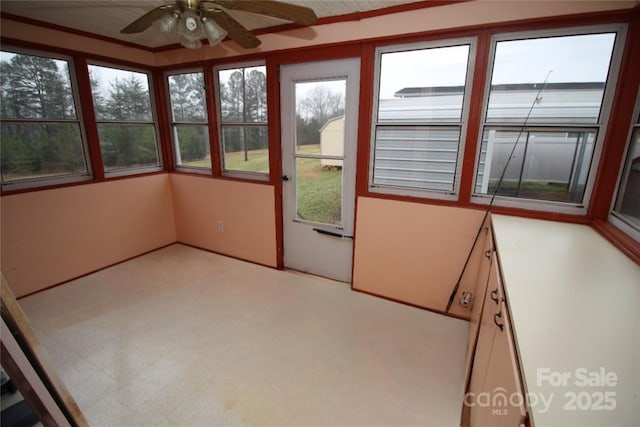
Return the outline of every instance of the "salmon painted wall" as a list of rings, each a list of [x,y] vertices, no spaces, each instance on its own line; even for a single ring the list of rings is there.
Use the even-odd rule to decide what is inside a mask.
[[[205,249],[272,267],[277,266],[275,202],[274,188],[270,185],[241,182],[178,174],[172,174],[170,178],[173,192],[177,241]],[[223,221],[224,227],[223,233],[217,230],[217,221]]]
[[[361,197],[358,199],[354,259],[353,288],[359,290],[439,311],[445,310],[451,292],[456,283],[485,212],[476,210]],[[468,317],[468,313],[456,311],[461,317]],[[475,256],[480,256],[480,250]]]
[[[17,297],[23,296],[174,242],[176,238],[170,182],[167,173],[149,176],[4,196],[1,200],[1,263],[2,271]]]

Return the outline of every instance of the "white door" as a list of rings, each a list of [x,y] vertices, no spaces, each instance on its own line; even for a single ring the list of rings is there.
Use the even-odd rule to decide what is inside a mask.
[[[356,58],[283,66],[281,72],[282,144],[284,260],[285,267],[318,275],[345,282],[351,282],[353,241],[356,154],[360,63]]]

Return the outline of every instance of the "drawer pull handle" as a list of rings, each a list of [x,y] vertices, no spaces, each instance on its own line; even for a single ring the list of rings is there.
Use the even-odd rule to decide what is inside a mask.
[[[494,322],[499,328],[502,331],[504,331],[504,323],[499,323],[498,319],[502,319],[502,311],[496,313],[493,318]]]
[[[493,301],[497,304],[499,304],[498,293],[498,288],[497,288],[492,291],[491,290],[490,296]]]

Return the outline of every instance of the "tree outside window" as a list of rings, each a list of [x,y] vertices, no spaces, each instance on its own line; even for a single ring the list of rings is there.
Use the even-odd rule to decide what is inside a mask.
[[[42,180],[51,180],[53,184],[59,179],[86,179],[89,174],[80,122],[76,110],[70,74],[70,60],[37,55],[2,51],[0,55],[0,75],[1,159],[2,185],[22,184],[30,182],[42,184]]]
[[[223,158],[223,172],[242,172],[268,174],[269,168],[267,113],[266,84],[266,66],[241,67],[217,70],[217,92],[219,96],[219,133],[221,137]]]
[[[160,158],[157,143],[156,130],[149,91],[149,78],[146,73],[117,69],[105,66],[89,65],[89,69],[94,107],[100,142],[103,163],[106,173],[118,171],[151,167],[160,168]]]
[[[202,72],[173,74],[168,76],[171,111],[172,132],[176,166],[179,167],[198,168],[210,170],[211,166],[210,143],[209,145],[204,79]]]

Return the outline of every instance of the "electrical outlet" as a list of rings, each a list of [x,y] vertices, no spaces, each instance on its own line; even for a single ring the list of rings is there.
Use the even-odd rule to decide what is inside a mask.
[[[221,221],[217,221],[217,228],[218,232],[224,232],[224,222],[220,220]]]

